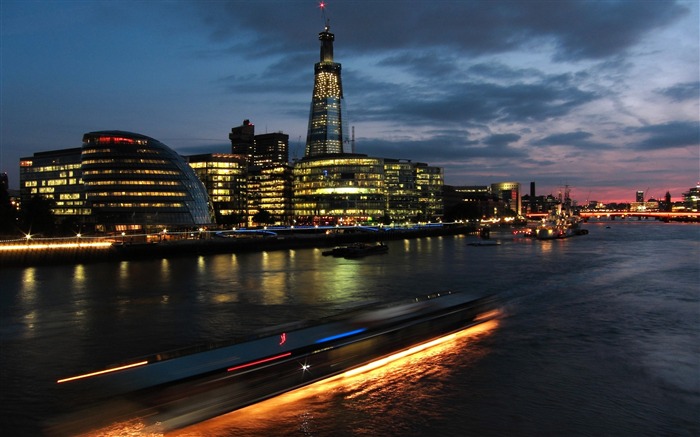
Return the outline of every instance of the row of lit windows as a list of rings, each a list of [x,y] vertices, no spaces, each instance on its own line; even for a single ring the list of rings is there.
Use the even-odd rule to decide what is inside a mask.
[[[168,160],[158,159],[144,159],[114,158],[109,159],[91,159],[83,160],[82,165],[108,164],[109,165],[117,163],[122,164],[122,163],[131,164],[143,164],[164,165],[168,164]]]
[[[122,149],[102,148],[94,148],[84,147],[81,152],[83,155],[96,154],[100,154],[113,155],[122,153]],[[155,149],[146,149],[140,148],[136,149],[136,153],[143,154],[156,155],[160,155],[159,151]],[[134,151],[130,150],[127,152],[130,154]]]
[[[107,203],[94,203],[91,205],[95,208],[176,208],[180,209],[184,207],[184,203],[139,203],[117,202],[111,202]]]
[[[111,154],[115,153],[115,150],[108,148],[97,148],[99,149],[91,148],[83,148],[81,154],[82,152],[82,155],[98,153]]]
[[[294,168],[295,172],[302,169],[322,167],[335,167],[344,168],[355,165],[383,166],[383,159],[358,157],[359,158],[337,158],[319,159],[308,162],[300,163]]]
[[[151,197],[186,197],[188,193],[182,192],[161,192],[157,191],[143,192],[127,192],[123,191],[121,192],[99,192],[89,193],[89,197],[115,197],[119,196],[128,197],[142,197],[146,196]]]
[[[233,174],[231,173],[244,174],[246,169],[244,165],[240,163],[236,162],[229,163],[227,162],[190,162],[189,164],[193,169],[198,170],[204,170],[208,173]]]
[[[214,189],[210,191],[210,195],[229,195],[231,194],[231,190],[229,189]]]
[[[182,184],[178,181],[164,180],[163,181],[157,180],[105,180],[103,181],[92,181],[88,184],[91,186],[95,186],[106,185],[110,186],[117,185],[153,185],[178,186]]]
[[[75,201],[70,201],[57,200],[59,201],[55,201],[55,206],[59,207],[66,206],[83,206],[87,203],[86,202],[81,200]]]
[[[165,170],[143,169],[96,169],[94,170],[85,170],[83,173],[84,176],[94,175],[117,174],[134,174],[161,175],[172,175],[181,176],[182,174],[181,172],[174,170]]]
[[[358,187],[381,188],[385,187],[384,182],[380,179],[370,178],[372,179],[351,180],[353,179],[344,180],[340,179],[328,180],[298,180],[294,181],[294,189],[327,188],[350,187]]]
[[[30,167],[23,170],[24,173],[42,173],[60,171],[79,169],[81,168],[81,163],[70,163],[59,165],[50,165],[33,167],[31,161],[23,161],[24,165],[20,165],[23,167]]]
[[[71,200],[80,199],[81,197],[80,193],[63,193],[59,194],[59,199],[66,200]]]
[[[56,208],[52,209],[53,213],[57,215],[92,215],[92,210],[88,208]]]

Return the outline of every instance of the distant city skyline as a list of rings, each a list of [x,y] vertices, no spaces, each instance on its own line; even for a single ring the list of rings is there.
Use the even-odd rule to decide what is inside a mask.
[[[660,200],[668,190],[675,201],[700,179],[700,9],[697,1],[589,2],[571,0],[515,2],[496,1],[330,2],[323,11],[315,1],[275,2],[144,2],[5,1],[0,4],[1,32],[0,172],[8,172],[10,189],[18,189],[19,158],[43,151],[80,146],[83,133],[111,129],[133,131],[159,139],[182,155],[230,151],[229,131],[246,118],[257,125],[257,133],[281,131],[289,135],[290,157],[303,158],[315,64],[318,58],[318,36],[329,18],[336,38],[334,60],[342,64],[347,125],[355,128],[357,153],[424,162],[444,168],[446,185],[486,185],[499,181],[537,182],[537,194],[555,194],[568,184],[576,201],[633,202],[637,191]]]

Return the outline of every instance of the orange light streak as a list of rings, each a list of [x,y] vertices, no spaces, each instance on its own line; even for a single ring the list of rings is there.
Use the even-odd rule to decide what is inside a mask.
[[[473,319],[476,321],[492,319],[501,315],[501,311],[499,310],[492,310],[478,315]]]
[[[342,377],[351,377],[355,375],[367,372],[407,356],[417,353],[434,346],[456,338],[456,334],[452,334],[415,346],[411,348],[377,360],[357,368],[348,371],[342,374]]]
[[[62,379],[58,380],[57,383],[59,384],[71,381],[87,378],[103,374],[115,372],[119,371],[148,364],[148,360],[122,366],[104,370],[76,376]]]
[[[88,243],[83,242],[79,243],[38,243],[15,245],[0,245],[0,252],[16,251],[23,250],[49,250],[73,248],[108,248],[113,244],[109,242],[104,242]]]

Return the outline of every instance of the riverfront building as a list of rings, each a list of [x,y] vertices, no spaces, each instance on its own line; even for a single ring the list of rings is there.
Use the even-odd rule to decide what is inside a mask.
[[[60,220],[66,220],[70,218],[77,220],[92,215],[92,210],[88,204],[83,186],[81,158],[81,148],[66,149],[34,153],[32,157],[24,157],[20,159],[20,198],[22,204],[28,204],[32,197],[39,196],[49,201],[52,213]]]
[[[247,226],[266,223],[258,223],[252,218],[258,213],[264,211],[270,214],[271,223],[283,225],[293,223],[292,198],[292,174],[288,152],[289,136],[281,132],[260,134],[255,135],[255,125],[246,119],[241,126],[232,128],[229,138],[231,142],[232,152],[244,157],[247,164],[247,175],[245,192],[246,206],[242,223]]]
[[[689,211],[696,212],[700,211],[700,183],[694,187],[689,188],[687,192],[682,193],[684,207]]]
[[[143,135],[120,131],[87,132],[83,137],[82,158],[81,163],[86,200],[92,209],[91,219],[97,224],[104,226],[106,231],[147,230],[167,226],[196,226],[210,224],[212,219],[205,187],[183,158],[161,142]]]
[[[169,226],[198,226],[212,223],[206,191],[194,172],[180,156],[159,141],[139,134],[120,131],[89,132],[83,136],[83,147],[38,153],[20,160],[20,193],[23,202],[27,202],[35,195],[42,196],[50,202],[52,213],[60,220],[66,220],[72,217],[82,225],[92,226],[98,231],[114,232],[148,231]]]
[[[520,183],[516,182],[502,182],[491,184],[491,192],[504,204],[505,208],[514,211],[519,217],[522,213],[520,190]]]
[[[443,185],[443,169],[422,163],[373,157],[361,154],[332,154],[324,156],[303,159],[295,164],[293,171],[294,179],[294,214],[299,224],[350,224],[380,222],[386,223],[397,222],[434,221],[440,219],[443,213],[442,191]]]
[[[249,199],[248,203],[249,213],[248,226],[269,224],[284,225],[290,225],[294,223],[292,200],[292,169],[289,163],[250,168],[248,180],[249,188]],[[269,214],[269,222],[259,223],[255,220],[256,214],[263,211]]]
[[[382,158],[370,158],[365,155],[335,154],[325,156],[305,158],[296,163],[293,170],[294,213],[299,224],[347,224],[370,221],[385,216],[386,198],[384,180],[384,164]]]
[[[248,214],[248,169],[246,156],[231,154],[215,154],[188,155],[187,160],[197,176],[203,183],[209,197],[214,214],[216,224],[239,226],[246,223],[246,218]]]

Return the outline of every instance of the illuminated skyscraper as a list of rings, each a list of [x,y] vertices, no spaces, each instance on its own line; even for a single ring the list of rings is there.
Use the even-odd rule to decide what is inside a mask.
[[[334,34],[329,32],[330,27],[327,23],[323,32],[319,33],[319,38],[321,42],[320,53],[320,62],[315,64],[315,77],[306,144],[305,156],[309,157],[330,154],[343,153],[344,133],[341,107],[343,99],[341,76],[341,65],[333,61],[333,48]]]

